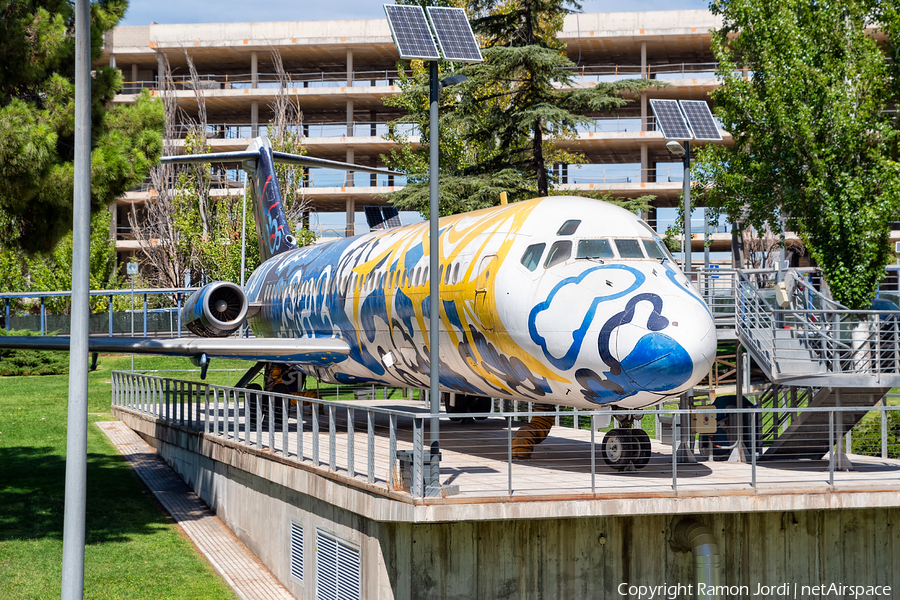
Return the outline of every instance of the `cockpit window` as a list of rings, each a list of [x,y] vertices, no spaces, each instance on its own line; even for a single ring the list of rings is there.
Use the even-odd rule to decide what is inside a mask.
[[[580,220],[568,220],[561,226],[557,233],[557,236],[566,236],[574,234],[581,222]]]
[[[637,239],[616,239],[615,242],[620,257],[626,259],[635,258],[639,259],[644,257],[644,256],[639,243]]]
[[[648,257],[654,259],[661,259],[666,257],[662,249],[655,240],[642,239],[641,240],[646,251]]]
[[[520,262],[530,271],[534,271],[540,263],[540,259],[546,246],[545,242],[528,246],[525,251]]]
[[[591,240],[580,240],[578,243],[576,259],[611,259],[615,257],[609,240],[603,239],[593,239]]]
[[[572,249],[572,242],[567,240],[563,241],[556,241],[551,247],[548,253],[544,266],[546,268],[550,268],[556,265],[564,262],[570,258]]]

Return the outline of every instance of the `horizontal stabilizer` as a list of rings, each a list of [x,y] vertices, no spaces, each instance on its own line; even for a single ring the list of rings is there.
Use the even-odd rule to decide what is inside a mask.
[[[341,170],[384,175],[401,176],[405,175],[404,173],[387,169],[377,168],[330,160],[281,152],[272,151],[273,162],[312,168],[328,168]],[[242,151],[171,156],[162,157],[161,162],[171,164],[193,164],[241,162],[258,159],[261,144],[254,143],[246,150]]]
[[[260,361],[323,365],[341,362],[349,355],[350,347],[345,341],[335,338],[165,338],[104,337],[89,337],[89,350],[93,352],[194,357],[205,355],[209,358],[223,358]],[[0,340],[0,348],[28,350],[69,350],[70,338],[65,336],[2,336]]]

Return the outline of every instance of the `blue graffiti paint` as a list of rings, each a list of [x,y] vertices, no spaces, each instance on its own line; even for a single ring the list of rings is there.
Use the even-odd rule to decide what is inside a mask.
[[[584,337],[600,303],[622,297],[632,292],[641,286],[646,279],[645,275],[635,268],[625,265],[603,265],[586,270],[577,276],[564,279],[553,288],[547,298],[535,306],[529,314],[528,327],[531,338],[542,350],[546,358],[552,365],[561,370],[568,370],[574,365],[583,343]],[[593,272],[608,269],[615,269],[627,271],[633,275],[635,280],[626,290],[603,296],[597,296],[592,302],[584,317],[580,326],[572,333],[574,341],[562,358],[554,357],[548,350],[545,338],[538,333],[536,323],[538,315],[549,308],[555,296],[567,285],[577,285],[588,275]]]

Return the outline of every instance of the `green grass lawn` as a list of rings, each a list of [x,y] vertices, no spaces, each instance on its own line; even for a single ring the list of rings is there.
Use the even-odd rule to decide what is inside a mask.
[[[213,599],[236,598],[232,592],[170,519],[94,422],[110,419],[110,370],[130,368],[130,357],[101,357],[98,368],[89,377],[89,413],[88,440],[87,526],[85,568],[85,598],[120,599]],[[20,377],[0,377],[0,599],[60,598],[61,578],[68,375]],[[136,369],[183,369],[192,367],[185,359],[137,357]],[[216,361],[214,368],[247,367],[236,361]],[[211,373],[211,377],[221,383],[240,374]]]

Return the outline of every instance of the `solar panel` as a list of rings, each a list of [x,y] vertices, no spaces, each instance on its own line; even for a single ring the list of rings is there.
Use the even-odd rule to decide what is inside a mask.
[[[680,102],[683,113],[693,133],[695,139],[699,140],[716,141],[720,141],[723,139],[714,120],[708,104],[704,101],[683,101]]]
[[[418,6],[384,5],[387,18],[394,41],[397,46],[402,59],[440,60],[440,57],[422,8]]]
[[[388,207],[382,207],[382,212],[385,219],[385,228],[389,229],[403,226],[402,225],[398,211],[395,207],[392,206]]]
[[[686,123],[676,100],[650,99],[651,107],[656,118],[657,128],[662,132],[665,139],[676,140],[688,140],[692,139],[692,134]]]
[[[483,61],[479,47],[464,9],[460,8],[433,7],[428,6],[427,10],[444,59],[449,61],[474,63]]]

